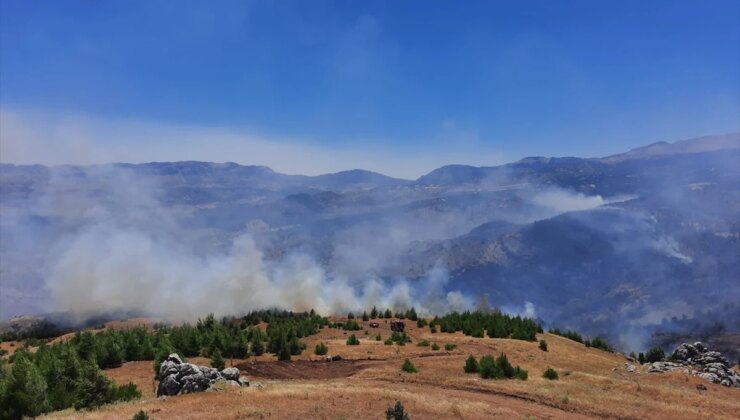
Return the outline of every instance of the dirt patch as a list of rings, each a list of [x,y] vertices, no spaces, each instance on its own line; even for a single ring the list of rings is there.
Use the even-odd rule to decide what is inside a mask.
[[[328,379],[349,377],[361,370],[382,362],[377,361],[359,360],[341,360],[332,362],[299,360],[291,361],[247,362],[235,365],[243,374],[252,377],[266,379]]]

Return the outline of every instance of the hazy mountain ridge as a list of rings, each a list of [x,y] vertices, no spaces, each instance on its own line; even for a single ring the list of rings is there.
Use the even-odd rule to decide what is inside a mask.
[[[2,235],[3,316],[45,310],[43,287],[53,243],[98,220],[101,211],[116,220],[136,226],[165,212],[164,220],[182,227],[177,242],[201,256],[226,251],[235,238],[248,231],[268,260],[278,260],[298,251],[318,261],[330,277],[348,278],[360,285],[367,277],[420,279],[441,268],[450,274],[449,285],[476,295],[487,293],[492,304],[513,308],[532,302],[539,316],[561,326],[576,327],[591,334],[604,333],[625,343],[637,341],[664,318],[702,313],[707,306],[730,302],[740,294],[734,278],[740,270],[740,193],[737,187],[740,176],[740,134],[653,145],[603,159],[559,158],[529,158],[497,167],[445,166],[410,182],[360,170],[311,177],[279,174],[266,167],[198,162],[99,165],[91,167],[0,166],[0,204]],[[727,326],[740,324],[728,313]]]

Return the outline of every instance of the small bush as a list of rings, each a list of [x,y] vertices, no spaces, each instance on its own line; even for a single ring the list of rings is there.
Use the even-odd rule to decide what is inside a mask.
[[[219,370],[223,370],[225,367],[225,362],[220,351],[220,350],[217,349],[212,353],[210,361],[211,363],[211,367],[212,367]]]
[[[393,340],[389,338],[385,340],[384,345],[388,345],[389,346],[394,344]]]
[[[314,352],[315,355],[326,355],[328,352],[328,346],[324,343],[320,343],[316,345]]]
[[[498,367],[495,359],[491,356],[484,356],[480,359],[479,366],[479,374],[481,378],[485,379],[489,379],[502,378],[503,374]]]
[[[132,418],[132,420],[149,420],[149,417],[147,413],[142,410],[139,411],[139,412],[135,414]]]
[[[417,373],[417,369],[416,368],[411,361],[407,358],[404,362],[401,368],[402,371],[409,373]]]
[[[479,371],[479,366],[478,362],[474,356],[470,355],[466,361],[464,368],[465,373],[478,373]]]
[[[130,401],[136,399],[141,398],[141,393],[135,384],[129,382],[128,384],[115,388],[114,393],[114,400],[119,401]]]
[[[375,337],[375,341],[381,341],[382,339],[380,334],[377,334]]]
[[[527,380],[528,378],[528,371],[527,371],[523,369],[518,366],[516,366],[514,370],[514,378],[521,380]]]
[[[548,351],[548,345],[546,341],[547,340],[541,339],[539,342],[539,349],[546,352]]]
[[[422,347],[428,347],[430,346],[430,342],[427,340],[423,340],[418,343],[417,342],[417,346]]]
[[[553,368],[549,367],[543,372],[543,378],[550,380],[556,380],[560,379],[558,374]]]
[[[450,351],[454,350],[457,346],[454,344],[449,343],[445,344],[445,349],[446,351]]]
[[[652,363],[660,361],[662,361],[665,359],[665,355],[662,349],[658,347],[654,347],[650,349],[649,349],[646,355],[645,354],[645,359],[648,363]]]
[[[427,321],[423,318],[419,318],[417,321],[417,326],[418,328],[422,328],[426,326],[427,325]]]
[[[359,339],[353,334],[347,339],[346,344],[349,345],[359,345],[360,343]]]
[[[347,331],[357,331],[361,330],[361,327],[357,321],[353,319],[351,319],[347,321],[347,322],[343,324],[342,328]]]
[[[433,344],[432,342],[431,348],[433,351],[437,351],[440,350],[440,346],[435,342]]]
[[[398,400],[394,406],[388,408],[385,413],[386,420],[409,420],[409,416],[405,412],[403,404]]]

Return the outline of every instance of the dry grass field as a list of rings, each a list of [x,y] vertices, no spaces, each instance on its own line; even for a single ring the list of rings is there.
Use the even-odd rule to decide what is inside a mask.
[[[65,411],[49,414],[49,418],[129,419],[140,410],[146,411],[152,419],[249,419],[254,418],[383,419],[385,409],[400,399],[413,419],[469,419],[500,418],[504,419],[569,418],[678,419],[682,418],[737,419],[740,412],[740,390],[723,387],[677,372],[662,374],[648,374],[644,366],[634,373],[626,372],[624,357],[590,348],[555,335],[542,334],[549,344],[549,352],[540,351],[537,343],[506,339],[472,338],[461,334],[431,333],[428,328],[417,329],[415,324],[407,323],[407,331],[414,341],[404,346],[386,346],[383,342],[391,333],[388,325],[381,319],[379,328],[370,328],[367,322],[362,322],[365,331],[354,332],[360,339],[360,346],[349,346],[344,342],[351,333],[328,328],[305,340],[307,351],[288,362],[277,362],[272,355],[226,362],[240,368],[252,381],[253,386],[246,388],[226,388],[210,392],[158,399],[154,395],[152,362],[133,362],[105,372],[118,383],[134,382],[143,392],[142,400],[112,405],[92,412]],[[530,371],[528,380],[484,380],[473,374],[465,374],[462,368],[468,355],[496,355],[505,352],[512,363]],[[327,342],[330,355],[341,355],[343,361],[328,363],[311,353],[318,342]],[[550,381],[540,377],[547,366],[555,368],[560,375],[560,380]],[[417,366],[418,373],[402,373],[399,367],[407,357]],[[416,344],[423,339],[440,344],[438,352]],[[190,362],[208,365],[208,359],[191,357]],[[443,350],[448,342],[458,347],[451,351]],[[696,384],[706,384],[707,391],[698,390]],[[381,334],[382,341],[375,341],[375,334]]]

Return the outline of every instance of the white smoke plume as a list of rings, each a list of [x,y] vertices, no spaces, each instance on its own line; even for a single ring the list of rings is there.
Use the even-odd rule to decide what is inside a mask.
[[[47,214],[65,220],[76,220],[51,252],[46,270],[47,284],[55,309],[72,312],[84,316],[101,312],[138,311],[153,314],[174,320],[188,320],[211,312],[218,315],[237,314],[256,309],[277,307],[300,311],[314,309],[325,314],[344,313],[377,305],[400,311],[415,306],[420,313],[438,313],[471,308],[468,300],[459,292],[444,294],[448,279],[445,269],[435,268],[425,278],[411,282],[403,278],[384,280],[367,273],[369,266],[365,258],[359,259],[357,267],[345,267],[341,275],[329,275],[319,263],[305,253],[293,252],[277,260],[266,258],[250,234],[245,232],[234,238],[227,252],[200,252],[191,245],[198,237],[198,232],[183,225],[176,216],[177,209],[163,207],[154,197],[156,186],[125,171],[107,168],[94,176],[105,196],[92,199],[74,196],[73,190],[64,187],[69,180],[63,177],[53,181],[52,192],[45,195],[39,204]],[[356,274],[364,272],[360,282],[345,273]],[[345,255],[345,265],[353,259]]]

